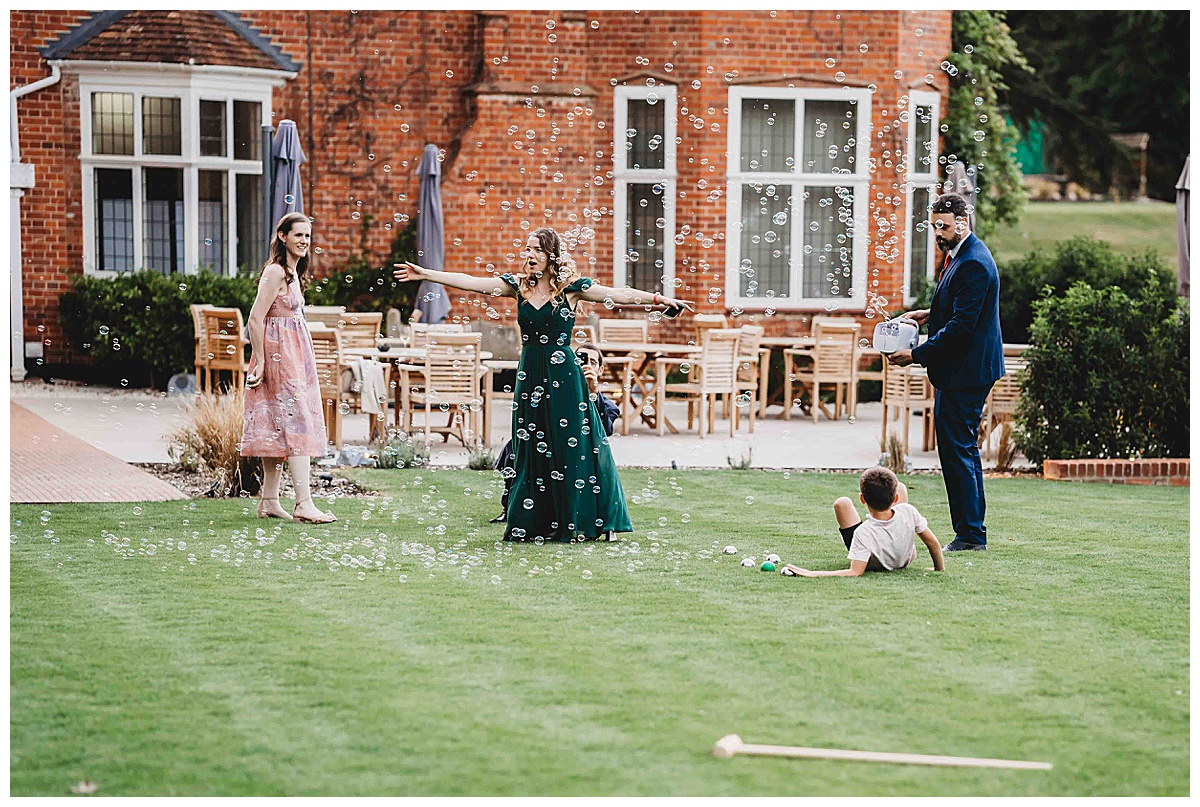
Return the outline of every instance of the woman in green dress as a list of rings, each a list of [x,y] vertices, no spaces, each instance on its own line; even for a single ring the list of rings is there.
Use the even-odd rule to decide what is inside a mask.
[[[522,346],[515,390],[512,426],[516,472],[509,500],[505,539],[516,541],[568,541],[592,539],[632,529],[619,477],[594,399],[589,393],[571,342],[578,301],[660,305],[676,311],[692,308],[687,302],[629,288],[611,289],[575,274],[553,229],[541,228],[529,236],[523,255],[525,272],[486,279],[462,273],[429,270],[411,263],[397,264],[396,279],[403,281],[426,279],[466,291],[516,298]]]

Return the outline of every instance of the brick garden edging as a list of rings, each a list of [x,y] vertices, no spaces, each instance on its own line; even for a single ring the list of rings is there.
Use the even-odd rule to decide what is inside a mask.
[[[1049,480],[1104,482],[1119,484],[1190,486],[1190,459],[1101,459],[1045,460],[1043,469],[1045,478]]]

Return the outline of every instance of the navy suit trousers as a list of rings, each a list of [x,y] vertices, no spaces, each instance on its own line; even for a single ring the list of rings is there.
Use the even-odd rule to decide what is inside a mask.
[[[956,538],[968,543],[986,544],[984,480],[977,439],[984,405],[992,384],[964,390],[935,390],[934,416],[937,447],[948,498],[951,517]]]

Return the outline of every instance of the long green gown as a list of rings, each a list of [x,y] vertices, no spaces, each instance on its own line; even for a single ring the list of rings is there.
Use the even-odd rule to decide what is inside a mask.
[[[589,395],[579,362],[570,344],[576,314],[564,294],[561,299],[535,307],[518,292],[518,316],[523,346],[517,373],[512,422],[515,474],[507,511],[506,541],[566,541],[593,539],[611,532],[632,532],[632,528],[621,483],[595,401]],[[570,293],[587,289],[594,281],[583,277],[566,288]],[[517,290],[518,280],[507,273],[501,278]]]

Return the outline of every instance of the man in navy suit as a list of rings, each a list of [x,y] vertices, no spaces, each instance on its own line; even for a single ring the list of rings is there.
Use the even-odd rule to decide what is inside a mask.
[[[925,366],[935,390],[934,416],[938,451],[956,538],[943,551],[986,550],[985,501],[982,469],[977,440],[985,400],[993,384],[1005,374],[998,303],[999,283],[997,267],[988,248],[969,230],[968,205],[962,196],[950,193],[938,198],[931,209],[930,225],[945,259],[929,309],[912,311],[903,316],[920,324],[928,323],[929,340],[913,349],[894,352],[888,359],[894,365],[905,366],[915,362]]]

